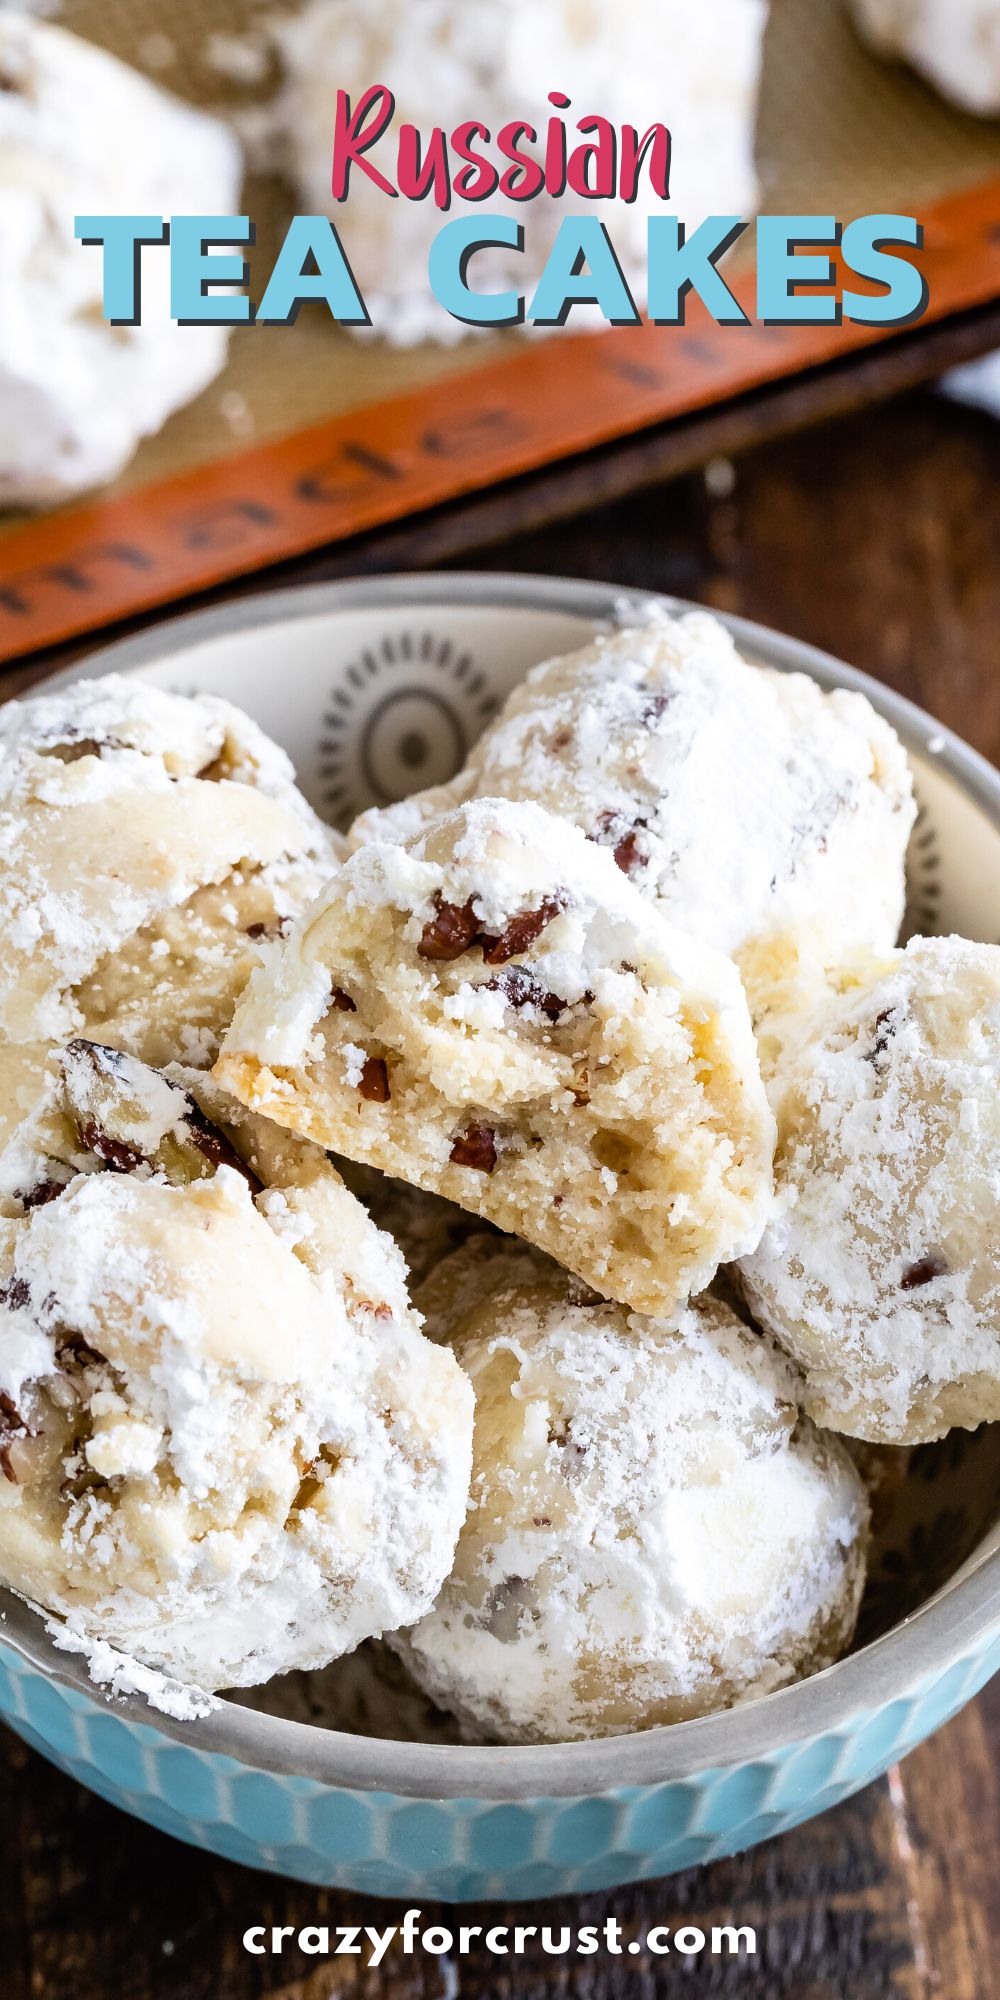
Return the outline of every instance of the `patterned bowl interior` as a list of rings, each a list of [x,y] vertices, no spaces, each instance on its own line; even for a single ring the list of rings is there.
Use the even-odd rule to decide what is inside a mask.
[[[440,597],[428,585],[374,584],[313,611],[314,593],[300,593],[296,615],[276,616],[277,600],[265,600],[238,630],[219,629],[184,644],[181,620],[160,657],[142,658],[148,639],[70,671],[68,676],[126,664],[153,682],[182,692],[211,691],[238,702],[291,753],[305,792],[324,817],[344,828],[360,810],[449,778],[513,686],[535,662],[587,641],[600,617],[627,617],[628,603],[594,587],[525,585],[521,592],[486,578],[463,595],[451,579],[440,580]],[[1000,1426],[985,1426],[912,1451],[862,1449],[874,1491],[876,1547],[856,1643],[864,1644],[895,1626],[992,1545],[1000,1477]],[[983,803],[948,765],[956,743],[924,716],[820,656],[732,620],[745,654],[780,667],[807,665],[824,684],[862,685],[904,735],[915,773],[920,809],[909,856],[906,934],[956,932],[982,940],[1000,941],[1000,779],[991,800],[986,778]],[[322,1674],[292,1676],[238,1699],[268,1713],[374,1736],[453,1741],[452,1726],[409,1687],[388,1650],[374,1643]],[[564,605],[575,598],[593,606],[592,616]]]

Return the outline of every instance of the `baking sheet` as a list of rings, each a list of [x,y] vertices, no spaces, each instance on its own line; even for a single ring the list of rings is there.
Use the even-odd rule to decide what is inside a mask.
[[[718,328],[693,297],[685,328],[635,327],[573,337],[475,336],[456,347],[403,349],[341,333],[321,310],[306,308],[292,328],[237,328],[224,376],[144,446],[119,481],[44,515],[0,517],[0,662],[43,650],[299,556],[391,528],[397,535],[437,508],[468,518],[454,503],[632,438],[674,435],[681,420],[758,408],[757,434],[765,432],[778,390],[803,391],[815,416],[855,356],[893,346],[909,381],[978,351],[991,339],[1000,292],[1000,128],[954,113],[904,70],[878,64],[857,42],[839,0],[774,0],[766,48],[759,138],[764,208],[772,212],[916,212],[927,224],[923,263],[931,302],[922,325],[901,335],[856,326]],[[221,73],[212,53],[261,45],[257,31],[273,10],[250,0],[176,0],[167,15],[157,0],[65,0],[58,16],[194,100],[265,128],[280,74],[272,62],[253,86]],[[296,203],[292,188],[273,172],[249,182],[245,203],[258,225],[255,293]],[[752,243],[727,263],[727,278],[753,319]],[[876,365],[852,370],[863,400],[890,377]],[[342,228],[350,254],[349,211]]]
[[[945,194],[1000,175],[1000,127],[953,112],[904,69],[879,62],[860,46],[840,0],[773,0],[765,48],[758,145],[765,211],[855,214],[888,209],[916,213]],[[142,446],[128,470],[104,492],[123,493],[275,437],[483,366],[519,346],[520,335],[475,336],[448,350],[429,345],[407,350],[343,333],[319,310],[306,307],[293,328],[247,327],[233,331],[228,369],[210,389]],[[168,9],[158,0],[61,0],[58,22],[107,47],[181,96],[246,120],[272,99],[281,74],[275,61],[258,85],[239,85],[211,61],[216,36],[258,39],[275,10],[271,0],[172,0]],[[250,175],[246,209],[258,223],[258,247],[250,259],[257,290],[297,203],[292,187],[276,176]],[[17,515],[0,516],[0,534],[16,525]],[[341,232],[350,253],[350,205]]]

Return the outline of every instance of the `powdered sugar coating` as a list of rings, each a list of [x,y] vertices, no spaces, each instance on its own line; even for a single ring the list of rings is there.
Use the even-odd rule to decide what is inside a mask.
[[[239,144],[226,124],[169,95],[95,44],[20,10],[0,7],[0,268],[3,272],[3,311],[0,317],[0,506],[47,506],[119,473],[143,437],[158,431],[169,414],[202,391],[225,363],[229,329],[219,325],[179,326],[170,315],[170,257],[166,248],[149,249],[142,258],[141,316],[135,325],[111,324],[103,314],[103,252],[74,238],[75,216],[227,214],[237,209],[242,173]]]
[[[804,1405],[819,1422],[872,1441],[911,1444],[1000,1417],[1000,948],[952,938],[919,939],[870,971],[865,985],[834,1002],[818,1033],[778,1079],[777,1209],[757,1249],[741,1266],[743,1287],[755,1313],[793,1355],[805,1375]]]
[[[868,1504],[843,1447],[797,1417],[795,1373],[773,1343],[748,1330],[724,1304],[702,1297],[668,1320],[642,1320],[598,1299],[526,1248],[477,1240],[448,1260],[416,1295],[436,1337],[449,1340],[477,1391],[471,1504],[450,1578],[428,1616],[393,1642],[431,1698],[461,1715],[468,1731],[514,1743],[613,1734],[700,1715],[772,1690],[832,1662],[850,1640],[864,1579]]]
[[[736,970],[719,954],[682,936],[620,874],[611,858],[570,824],[531,804],[477,800],[434,825],[407,847],[371,843],[353,855],[267,968],[253,978],[227,1036],[216,1074],[242,1101],[326,1146],[442,1195],[539,1245],[603,1290],[643,1310],[661,1309],[709,1281],[720,1263],[758,1240],[770,1199],[773,1124],[764,1096],[746,1003]]]
[[[710,214],[750,215],[757,203],[754,132],[766,0],[715,0],[710,20],[677,0],[637,0],[614,12],[574,0],[546,0],[545,8],[520,0],[365,0],[312,0],[277,28],[289,75],[282,110],[291,170],[308,213],[331,212],[330,155],[338,87],[348,90],[353,105],[376,80],[393,90],[397,109],[389,132],[368,157],[391,176],[399,127],[409,121],[424,134],[481,116],[494,137],[508,121],[523,120],[542,136],[528,151],[542,156],[551,89],[558,87],[573,100],[567,124],[598,106],[607,119],[645,131],[656,119],[670,123],[673,141],[669,202],[661,202],[642,173],[635,202],[603,198],[600,209],[637,302],[646,299],[647,225],[650,213],[678,213],[692,226]],[[392,200],[355,167],[346,204],[334,216],[377,332],[400,346],[429,338],[451,343],[466,337],[469,328],[438,305],[427,281],[427,257],[442,217],[431,201]],[[485,292],[511,286],[531,296],[568,204],[542,191],[526,204],[497,190],[486,203],[489,215],[503,214],[525,225],[524,252],[489,249],[476,256],[469,283]],[[608,324],[596,310],[574,310],[571,326]],[[665,108],[658,78],[669,63],[671,103]]]
[[[879,53],[906,59],[938,89],[964,109],[987,116],[1000,114],[1000,7],[997,0],[849,0],[859,25]]]
[[[298,793],[290,761],[247,716],[217,697],[174,695],[132,678],[110,674],[0,709],[0,916],[7,944],[0,967],[0,1035],[15,1041],[58,1039],[87,1029],[148,1059],[210,1061],[237,997],[269,936],[313,896],[336,863],[335,841]]]
[[[903,911],[905,853],[915,814],[910,773],[899,740],[862,695],[841,690],[826,694],[809,677],[756,667],[742,660],[728,631],[706,612],[676,617],[662,613],[535,668],[513,692],[452,783],[359,818],[351,832],[353,845],[374,838],[403,838],[460,800],[475,797],[531,799],[570,820],[611,852],[636,888],[682,930],[738,959],[756,1013],[804,976],[804,966],[835,964],[863,949],[883,951],[895,944]]]
[[[101,1661],[108,1648],[202,1690],[254,1683],[297,1668],[314,1668],[428,1609],[448,1568],[467,1499],[472,1412],[470,1388],[453,1360],[422,1338],[408,1303],[402,1261],[318,1151],[245,1115],[195,1072],[172,1081],[115,1052],[35,1051],[33,1078],[25,1048],[0,1048],[0,1078],[16,1082],[23,1131],[9,1113],[0,1167],[12,1147],[41,1158],[45,1179],[14,1197],[8,1170],[0,1246],[0,1579],[51,1613]],[[91,1060],[92,1094],[66,1070]]]

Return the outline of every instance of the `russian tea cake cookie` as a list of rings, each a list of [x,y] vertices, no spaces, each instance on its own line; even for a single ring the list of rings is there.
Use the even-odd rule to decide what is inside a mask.
[[[574,121],[596,110],[615,125],[632,124],[641,135],[658,120],[669,126],[672,138],[668,203],[652,191],[647,171],[640,172],[635,200],[602,197],[599,208],[637,302],[646,298],[647,222],[652,213],[678,214],[693,225],[712,214],[751,217],[758,199],[753,147],[766,0],[714,0],[710,15],[673,0],[639,0],[616,11],[567,0],[462,0],[314,0],[278,28],[288,74],[284,116],[291,170],[308,213],[333,213],[376,331],[402,345],[427,338],[459,340],[468,329],[435,303],[428,281],[428,255],[442,218],[433,200],[394,199],[354,166],[346,202],[331,205],[331,153],[339,88],[347,89],[354,107],[373,84],[383,83],[396,97],[392,124],[366,158],[394,184],[399,128],[408,122],[421,132],[424,157],[432,150],[431,133],[480,118],[492,137],[485,151],[501,171],[510,167],[495,145],[500,130],[518,120],[534,127],[539,141],[521,141],[528,155],[544,160],[549,119],[565,120],[570,150],[581,143]],[[520,201],[499,187],[486,202],[487,213],[511,216],[524,226],[524,252],[486,250],[476,256],[469,283],[486,292],[508,285],[532,295],[562,218],[575,207],[572,190],[562,200],[544,190]],[[557,114],[547,92],[560,92],[567,107]]]
[[[288,757],[242,712],[215,697],[176,695],[124,676],[108,676],[0,707],[0,915],[5,941],[0,963],[0,1040],[61,1039],[84,1030],[152,1061],[211,1061],[237,996],[266,945],[306,905],[336,864],[333,840],[298,792]]]
[[[296,1668],[313,1668],[428,1610],[449,1567],[468,1494],[472,1391],[452,1357],[423,1338],[408,1304],[401,1262],[319,1152],[238,1112],[230,1124],[222,1095],[196,1075],[189,1091],[122,1054],[80,1041],[57,1051],[0,1048],[3,1124],[0,1145],[0,1581],[53,1615],[84,1648],[105,1645],[202,1690],[255,1683]]]
[[[621,876],[611,857],[569,824],[533,805],[479,800],[437,823],[407,847],[372,843],[355,853],[246,993],[226,1039],[216,1074],[242,1101],[326,1146],[445,1196],[535,1243],[602,1290],[641,1310],[659,1310],[709,1281],[719,1264],[758,1241],[770,1199],[773,1134],[744,995],[736,971],[722,956],[679,935]]]
[[[149,248],[142,256],[141,318],[136,325],[107,322],[103,310],[103,252],[74,239],[76,216],[229,214],[238,208],[242,171],[239,145],[226,125],[168,95],[101,48],[25,12],[0,8],[0,261],[3,307],[0,317],[0,506],[50,505],[118,473],[143,437],[158,431],[170,413],[203,391],[224,365],[229,330],[220,325],[177,325],[170,317],[170,258],[168,248]]]
[[[462,1716],[469,1731],[513,1742],[599,1736],[691,1718],[775,1689],[833,1662],[850,1642],[864,1580],[868,1509],[861,1482],[839,1440],[823,1436],[797,1414],[795,1372],[774,1344],[745,1327],[725,1305],[705,1296],[664,1319],[644,1320],[602,1301],[525,1247],[477,1240],[448,1260],[416,1294],[430,1331],[451,1344],[476,1389],[472,1499],[451,1575],[430,1614],[393,1642],[432,1699]]]
[[[513,692],[452,783],[359,819],[351,840],[402,837],[456,801],[475,796],[533,800],[573,822],[614,857],[620,871],[680,929],[737,959],[755,1007],[770,1005],[806,964],[831,965],[866,948],[884,952],[896,942],[903,911],[905,854],[915,812],[906,755],[894,733],[860,693],[823,690],[808,677],[765,669],[742,660],[727,629],[705,612],[681,616],[655,615],[638,627],[600,636],[581,651],[541,663]]]
[[[905,58],[945,95],[966,110],[989,116],[1000,112],[1000,0],[850,0],[859,25],[878,53]]]
[[[875,1442],[911,1444],[1000,1417],[1000,950],[952,938],[919,939],[873,970],[866,985],[834,1006],[821,1031],[785,1073],[777,1103],[779,1134],[776,1210],[759,1246],[741,1266],[744,1291],[755,1314],[785,1346],[805,1375],[804,1405],[817,1422]]]

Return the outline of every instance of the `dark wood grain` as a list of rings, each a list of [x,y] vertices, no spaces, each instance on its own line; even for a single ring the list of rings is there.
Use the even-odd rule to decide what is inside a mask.
[[[311,1960],[289,1944],[281,1958],[250,1959],[240,1947],[249,1924],[394,1923],[397,1906],[288,1883],[221,1864],[124,1819],[4,1736],[0,1742],[6,1820],[0,1946],[5,2000],[108,2000],[273,2000],[324,2000],[359,1986],[378,2000],[405,2000],[457,1990],[462,1995],[562,1995],[614,2000],[621,1994],[741,1996],[741,2000],[882,2000],[988,2000],[995,1993],[989,1955],[998,1943],[993,1912],[992,1861],[1000,1831],[1000,1805],[988,1753],[988,1711],[981,1705],[958,1720],[891,1778],[804,1829],[745,1855],[642,1888],[491,1913],[490,1920],[554,1926],[619,1920],[625,1944],[654,1924],[742,1922],[756,1927],[759,1949],[755,1961],[703,1960],[694,1973],[679,1960],[625,1955],[552,1963],[535,1939],[508,1967],[480,1946],[455,1965],[391,1951],[379,1971],[359,1974],[356,1962]],[[478,1921],[483,1911],[452,1912],[427,1904],[425,1921]]]
[[[517,1909],[516,1922],[580,1923],[618,1916],[628,1940],[655,1922],[739,1920],[757,1926],[761,1949],[755,1963],[600,1957],[559,1963],[532,1948],[509,1965],[480,1951],[456,1965],[391,1954],[378,1972],[359,1972],[354,1961],[247,1958],[239,1941],[248,1923],[393,1922],[397,1909],[253,1875],[179,1846],[117,1815],[0,1732],[0,1992],[5,2000],[322,2000],[360,1990],[374,2000],[419,2000],[432,1995],[582,2000],[679,2000],[693,1993],[731,2000],[993,2000],[1000,1988],[1000,1775],[1000,1690],[990,1691],[886,1781],[804,1829],[731,1861],[609,1897]],[[770,622],[843,655],[916,699],[1000,761],[1000,571],[1000,425],[925,394],[745,454],[664,486],[655,486],[489,551],[489,566],[581,574],[667,589]],[[331,561],[309,564],[309,575],[333,572]],[[40,662],[16,671],[27,683]]]
[[[709,471],[649,492],[635,493],[608,508],[481,554],[478,566],[572,573],[671,591],[773,625],[845,658],[918,702],[1000,762],[1000,423],[926,393],[711,464]]]

